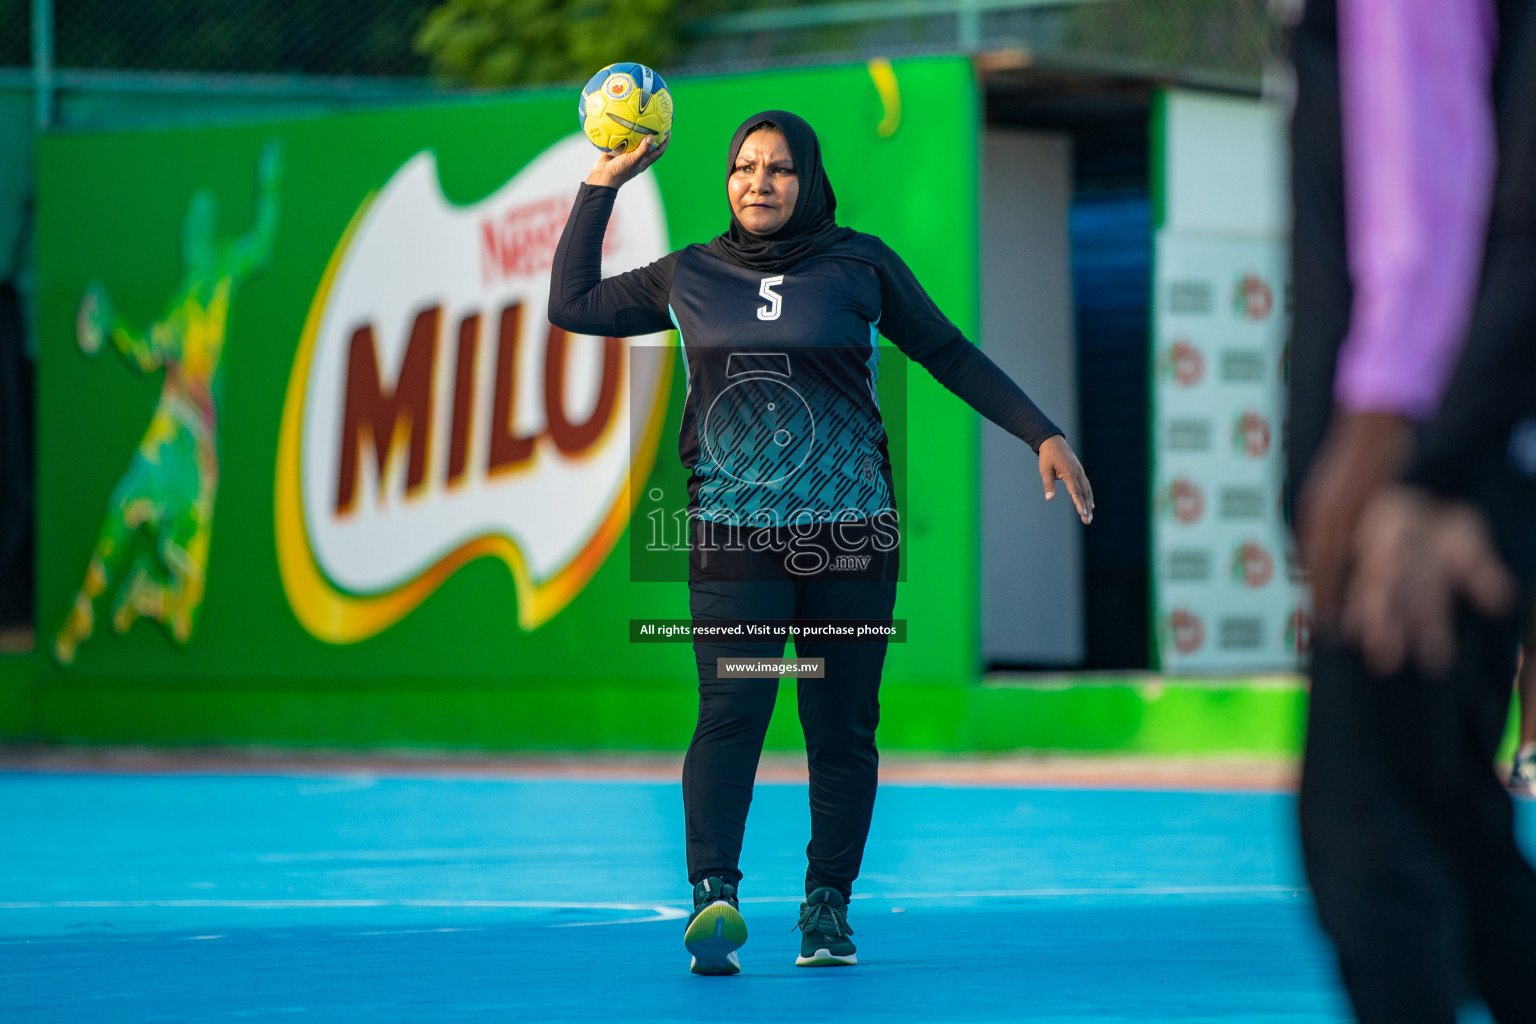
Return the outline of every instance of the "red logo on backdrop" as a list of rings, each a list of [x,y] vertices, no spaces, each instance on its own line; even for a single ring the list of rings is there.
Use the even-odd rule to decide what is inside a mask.
[[[1234,551],[1232,573],[1234,581],[1239,582],[1250,588],[1261,588],[1272,579],[1274,574],[1274,560],[1270,553],[1261,545],[1254,541],[1246,541]]]
[[[1238,315],[1257,322],[1266,319],[1273,311],[1273,295],[1271,287],[1258,274],[1250,273],[1243,276],[1238,282],[1234,292],[1233,310]]]
[[[1249,457],[1258,458],[1267,454],[1271,446],[1272,432],[1268,420],[1257,412],[1250,410],[1242,413],[1235,422],[1233,432],[1233,443],[1234,449]]]
[[[1175,478],[1169,486],[1165,500],[1177,521],[1182,524],[1194,523],[1200,519],[1204,510],[1204,495],[1196,484],[1186,478]]]
[[[1168,619],[1168,625],[1176,650],[1181,654],[1193,654],[1203,646],[1205,630],[1201,619],[1191,611],[1182,608],[1173,610]]]
[[[480,258],[483,283],[488,285],[513,277],[532,277],[548,272],[572,205],[572,200],[564,196],[559,196],[493,213],[481,219]],[[622,243],[617,219],[611,218],[603,243],[603,254],[610,257]]]
[[[1298,603],[1288,617],[1285,633],[1285,646],[1299,656],[1304,656],[1310,652],[1312,641],[1312,623],[1304,605]]]
[[[1178,338],[1171,344],[1166,358],[1173,377],[1177,384],[1183,387],[1190,387],[1202,382],[1205,372],[1205,360],[1200,350],[1187,340]]]

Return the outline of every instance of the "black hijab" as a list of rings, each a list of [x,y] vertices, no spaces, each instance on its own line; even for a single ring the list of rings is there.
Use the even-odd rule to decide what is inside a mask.
[[[823,168],[818,138],[810,125],[799,116],[782,110],[767,110],[745,119],[733,135],[728,154],[727,178],[734,172],[736,157],[750,131],[768,122],[785,135],[799,179],[799,196],[788,220],[778,231],[762,237],[746,230],[732,213],[729,229],[706,244],[706,249],[719,258],[750,269],[768,271],[785,270],[855,234],[854,230],[838,226],[835,221],[836,196]]]

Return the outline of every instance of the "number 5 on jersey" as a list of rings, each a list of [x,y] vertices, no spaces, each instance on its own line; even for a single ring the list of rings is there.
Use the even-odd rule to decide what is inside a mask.
[[[779,318],[782,310],[782,297],[778,292],[774,291],[774,287],[783,283],[784,277],[781,275],[764,278],[761,282],[760,289],[760,295],[769,301],[770,305],[757,307],[757,315],[760,320],[771,321]]]

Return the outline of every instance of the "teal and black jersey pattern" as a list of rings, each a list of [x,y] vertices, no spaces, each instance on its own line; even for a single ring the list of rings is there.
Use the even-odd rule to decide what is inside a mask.
[[[729,263],[695,244],[636,270],[603,280],[600,248],[617,189],[583,184],[555,254],[549,308],[550,322],[573,333],[620,337],[678,329],[688,378],[678,453],[690,471],[690,507],[698,516],[750,526],[783,526],[797,522],[871,518],[894,507],[887,443],[878,400],[879,335],[883,335],[963,400],[1037,450],[1046,438],[1061,433],[1024,393],[942,314],[902,260],[876,236],[859,233],[789,268],[769,273]]]

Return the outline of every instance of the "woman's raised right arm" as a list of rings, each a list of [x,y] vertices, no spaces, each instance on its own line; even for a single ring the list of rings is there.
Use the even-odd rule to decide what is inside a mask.
[[[669,297],[676,254],[670,254],[646,266],[603,280],[601,273],[602,244],[618,188],[583,183],[557,246],[553,261],[548,311],[551,324],[573,333],[620,337],[657,333],[672,328]]]
[[[657,140],[650,137],[631,152],[600,154],[581,189],[557,247],[552,270],[549,313],[551,324],[572,332],[615,337],[625,337],[664,331],[672,326],[669,297],[676,256],[672,253],[649,265],[605,280],[601,275],[602,246],[607,224],[618,189],[653,165],[666,151],[669,135]]]

